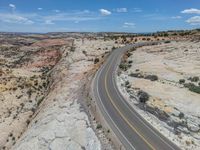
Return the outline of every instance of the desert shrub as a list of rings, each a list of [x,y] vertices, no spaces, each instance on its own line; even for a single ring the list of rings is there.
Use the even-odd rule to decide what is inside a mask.
[[[30,120],[28,120],[30,119],[26,120],[26,124],[29,125],[30,124]]]
[[[142,38],[142,40],[146,40],[146,38]]]
[[[180,79],[179,82],[181,84],[185,83],[185,79]]]
[[[102,125],[101,124],[97,124],[96,130],[97,129],[101,129],[102,127]]]
[[[189,90],[196,93],[200,94],[200,86],[195,86],[197,85],[190,87]]]
[[[131,51],[135,51],[137,49],[134,47],[129,50]]]
[[[28,97],[30,98],[32,94],[32,90],[30,88],[27,92]]]
[[[163,35],[164,37],[168,37],[170,35],[168,33],[164,33]]]
[[[198,82],[199,81],[199,77],[195,76],[193,77],[189,77],[191,78],[187,79],[193,82]]]
[[[185,87],[189,89],[190,91],[200,94],[200,86],[196,86],[195,84],[191,83],[185,83],[184,86]]]
[[[126,80],[125,85],[126,88],[131,88],[131,86],[128,80],[127,82]]]
[[[148,75],[144,77],[146,78],[144,79],[152,80],[150,81],[154,81],[158,80],[158,77],[155,75]]]
[[[47,86],[47,85],[44,81],[42,85],[45,89]]]
[[[127,55],[126,53],[127,57],[130,57],[132,54],[128,52],[127,51]]]
[[[137,78],[144,78],[144,76],[140,73],[130,73],[129,76]]]
[[[137,72],[140,70],[138,69],[134,70]]]
[[[165,44],[170,43],[171,43],[171,41],[166,41],[163,43],[167,43]]]
[[[94,60],[94,64],[97,64],[99,62],[99,58],[95,58]]]
[[[184,87],[189,88],[193,86],[196,86],[192,83],[186,83],[185,82]]]
[[[36,110],[35,108],[31,108],[31,110],[34,114]]]
[[[24,103],[20,103],[20,106],[23,107],[24,107]]]
[[[17,99],[21,99],[19,98],[23,97],[23,95],[20,95],[15,97],[17,97]]]
[[[73,45],[70,49],[71,52],[74,52],[75,51],[75,47]]]
[[[191,141],[186,140],[185,142],[188,147],[191,143],[189,142]]]
[[[11,90],[16,91],[18,89],[15,87]]]
[[[184,118],[184,113],[180,112],[179,117],[180,119]]]
[[[130,64],[134,62],[131,60],[128,61],[129,65]]]
[[[127,64],[123,63],[122,62],[119,66],[120,69],[124,71],[126,71],[128,68]]]
[[[137,95],[139,99],[140,102],[142,103],[146,103],[149,99],[149,94],[141,90],[140,90]]]
[[[38,80],[35,80],[34,82],[34,86],[38,86]]]
[[[136,78],[141,74],[139,73],[130,73],[129,76],[133,77],[137,77]]]
[[[10,132],[9,137],[12,137],[13,135],[13,133],[11,133]]]
[[[81,52],[85,55],[87,55],[87,52],[84,50]]]
[[[114,46],[113,45],[112,50],[115,50],[117,48]]]
[[[125,86],[128,86],[130,84],[129,81],[126,81],[125,84]]]

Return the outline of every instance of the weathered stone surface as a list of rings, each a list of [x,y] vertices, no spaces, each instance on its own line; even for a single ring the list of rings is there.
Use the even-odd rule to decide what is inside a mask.
[[[86,112],[84,112],[80,103],[79,102],[84,99],[83,94],[83,87],[86,82],[86,73],[90,73],[96,67],[93,61],[88,61],[88,59],[94,58],[103,54],[112,48],[112,42],[97,41],[85,41],[85,44],[83,44],[79,41],[75,42],[76,48],[73,52],[68,49],[64,49],[63,56],[67,56],[61,59],[51,72],[51,77],[53,81],[52,85],[50,88],[51,90],[47,96],[43,101],[39,109],[36,113],[37,114],[30,124],[27,130],[20,139],[17,143],[12,149],[15,150],[58,150],[100,150],[101,148],[101,144],[95,133],[92,128]],[[102,47],[102,45],[109,48],[105,48],[105,51],[101,50],[97,51],[96,52],[95,47]],[[87,50],[87,57],[83,55],[82,50]]]

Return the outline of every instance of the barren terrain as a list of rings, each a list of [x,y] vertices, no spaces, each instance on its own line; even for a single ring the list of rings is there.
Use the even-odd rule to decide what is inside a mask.
[[[119,86],[133,107],[135,107],[141,115],[158,129],[165,135],[184,149],[199,149],[200,145],[199,141],[200,137],[200,124],[199,120],[200,108],[200,79],[199,81],[200,73],[200,43],[197,41],[188,41],[174,42],[165,42],[165,43],[152,46],[145,46],[132,51],[125,59],[120,66],[121,72],[118,78]],[[125,64],[129,64],[127,68]]]
[[[51,38],[47,36],[36,35],[24,38],[23,36],[12,36],[6,40],[2,38],[0,62],[2,67],[1,68],[0,90],[1,100],[1,114],[0,133],[1,131],[0,145],[1,149],[30,149],[59,149],[66,146],[69,149],[101,149],[102,146],[93,129],[97,125],[94,119],[93,128],[85,110],[82,105],[88,98],[82,94],[85,93],[84,88],[88,81],[88,77],[91,77],[99,67],[99,62],[101,62],[108,53],[112,50],[113,46],[119,46],[119,44],[115,44],[114,40],[92,39],[83,39],[79,37],[77,39],[58,37],[60,38]]]
[[[200,137],[199,133],[200,129],[199,115],[200,106],[199,81],[200,73],[200,46],[199,42],[192,39],[187,40],[188,37],[182,37],[178,36],[166,37],[157,35],[151,36],[142,35],[138,36],[133,35],[126,37],[128,35],[108,33],[99,33],[99,35],[94,33],[75,33],[21,34],[11,34],[5,33],[0,35],[0,134],[0,149],[15,149],[19,150],[36,149],[61,149],[65,147],[72,150],[85,149],[93,150],[108,149],[108,150],[115,149],[110,128],[104,127],[105,123],[100,122],[104,120],[92,114],[93,109],[97,112],[95,100],[88,96],[87,86],[98,69],[105,60],[111,51],[126,44],[149,41],[174,40],[181,40],[178,42],[168,42],[158,45],[142,47],[125,54],[117,79],[120,89],[132,106],[136,108],[139,113],[164,134],[183,148],[187,149],[198,149],[200,145],[199,141]],[[145,104],[140,102],[139,90],[145,92],[150,96],[148,100]]]

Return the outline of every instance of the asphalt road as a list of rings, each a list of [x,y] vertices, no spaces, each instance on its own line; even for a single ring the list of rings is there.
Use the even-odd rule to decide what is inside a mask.
[[[112,52],[102,67],[98,71],[93,81],[93,92],[99,108],[105,119],[115,134],[127,150],[177,150],[181,149],[174,144],[162,135],[152,126],[139,115],[126,101],[120,93],[116,85],[115,77],[117,68],[121,60],[121,58],[124,52],[133,47],[138,47],[148,45],[153,43],[151,42],[141,43],[126,46],[122,48],[117,49]]]

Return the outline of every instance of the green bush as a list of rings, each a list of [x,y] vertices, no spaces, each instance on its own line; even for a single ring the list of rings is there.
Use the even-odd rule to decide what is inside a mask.
[[[97,64],[99,62],[99,58],[95,58],[94,60],[94,64]]]
[[[190,91],[200,94],[200,86],[193,86],[189,88]]]
[[[198,82],[199,81],[199,77],[195,76],[193,77],[189,77],[191,78],[187,79],[193,82]]]
[[[113,45],[112,50],[115,50],[117,48],[114,46]]]
[[[158,77],[155,75],[148,75],[144,77],[146,78],[144,79],[152,80],[150,81],[154,81],[158,80]]]
[[[129,81],[126,81],[125,84],[125,86],[128,86],[130,84]]]
[[[130,73],[129,76],[137,78],[143,78],[144,76],[140,73]]]
[[[71,52],[74,52],[75,51],[75,47],[73,45],[70,49]]]
[[[200,86],[196,86],[195,84],[191,83],[188,83],[184,84],[184,87],[188,88],[190,91],[200,94]]]
[[[138,95],[139,99],[139,100],[141,103],[145,103],[149,100],[149,96],[148,93],[145,92],[140,90],[137,95]]]
[[[119,66],[119,68],[123,70],[124,71],[126,71],[128,68],[127,64],[123,63],[122,62]]]
[[[171,43],[171,41],[166,41],[163,43],[167,43],[165,44],[170,43]]]
[[[136,47],[135,49],[134,47],[130,49],[131,52],[136,50]]]
[[[131,60],[128,61],[129,65],[130,64],[134,62]]]
[[[136,78],[141,74],[139,73],[130,73],[129,76],[133,77],[137,77]]]
[[[127,55],[126,53],[127,57],[130,57],[132,54],[128,52],[127,51]]]
[[[97,129],[101,129],[102,127],[102,125],[101,124],[97,124],[96,130]]]
[[[185,83],[185,79],[180,79],[179,82],[181,84]]]
[[[181,119],[185,118],[184,117],[184,113],[180,112],[179,117]]]

